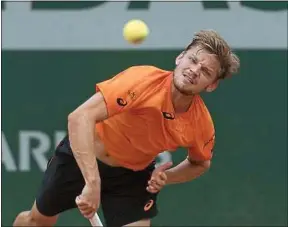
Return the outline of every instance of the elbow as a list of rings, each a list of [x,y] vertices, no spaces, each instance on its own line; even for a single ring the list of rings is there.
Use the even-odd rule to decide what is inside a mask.
[[[200,167],[201,167],[206,170],[207,168],[207,170],[209,169],[211,165],[211,161],[210,160],[200,161],[191,160],[189,156],[188,155],[187,159],[191,165],[196,165]]]
[[[203,168],[206,170],[210,169],[211,163],[211,161],[209,160],[205,160],[207,161],[203,161],[202,164]]]
[[[69,114],[68,117],[68,123],[74,122],[77,121],[78,117],[78,116],[77,112],[73,112]]]
[[[75,130],[79,124],[78,121],[79,123],[79,118],[77,114],[73,112],[69,114],[68,117],[68,131],[70,135],[72,131],[76,131]]]
[[[69,114],[68,117],[68,126],[75,125],[79,120],[79,114],[75,112],[73,112]]]
[[[86,127],[88,123],[91,122],[92,119],[89,116],[86,111],[81,110],[76,110],[68,115],[68,129],[69,131],[74,129],[78,127],[79,125],[86,124]]]

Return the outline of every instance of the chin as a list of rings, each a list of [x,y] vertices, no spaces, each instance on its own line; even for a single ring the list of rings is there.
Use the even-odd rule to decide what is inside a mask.
[[[193,88],[193,85],[189,85],[185,84],[181,81],[175,81],[175,77],[173,82],[174,82],[175,89],[176,88],[181,94],[186,95],[192,95],[196,94],[195,92],[195,88]]]
[[[182,88],[177,89],[184,95],[192,95],[197,94],[193,89],[189,89],[185,88],[182,87]]]

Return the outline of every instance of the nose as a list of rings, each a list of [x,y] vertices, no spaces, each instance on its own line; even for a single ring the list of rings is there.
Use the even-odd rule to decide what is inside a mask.
[[[202,64],[199,63],[191,65],[189,69],[192,74],[198,77],[200,74],[201,65]]]

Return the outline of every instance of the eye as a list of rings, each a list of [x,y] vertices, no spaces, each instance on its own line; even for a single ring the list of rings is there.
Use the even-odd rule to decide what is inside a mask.
[[[193,63],[197,63],[197,58],[194,56],[190,56],[188,57]]]
[[[202,70],[205,75],[206,76],[210,77],[211,75],[208,69],[207,68],[203,68]]]

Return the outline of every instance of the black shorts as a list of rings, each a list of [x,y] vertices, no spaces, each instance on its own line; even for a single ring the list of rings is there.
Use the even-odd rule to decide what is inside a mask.
[[[156,202],[157,194],[153,194],[146,191],[147,184],[155,165],[155,162],[151,163],[146,169],[139,171],[135,171],[120,167],[112,167],[98,161],[98,166],[101,179],[101,204],[105,220],[106,226],[119,227],[143,219],[150,219],[157,215],[157,207]],[[59,151],[64,148],[58,146],[54,155],[48,162],[41,187],[36,198],[36,204],[40,213],[46,216],[53,216],[69,209],[76,208],[75,197],[80,195],[84,186],[84,180],[80,170],[72,154],[70,155],[64,152]]]

